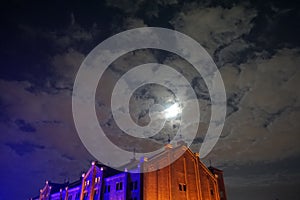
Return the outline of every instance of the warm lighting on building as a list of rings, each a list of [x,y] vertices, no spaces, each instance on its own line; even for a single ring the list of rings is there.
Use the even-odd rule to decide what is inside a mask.
[[[199,154],[193,152],[183,143],[179,142],[176,147],[169,144],[165,146],[166,150],[149,158],[143,157],[138,160],[134,159],[123,166],[124,172],[119,172],[108,167],[103,170],[103,167],[96,162],[92,162],[92,165],[88,171],[82,174],[82,178],[73,183],[65,182],[61,184],[57,184],[46,181],[44,188],[40,190],[40,194],[38,198],[34,198],[34,200],[65,199],[71,199],[82,200],[87,199],[120,200],[124,200],[128,199],[133,200],[155,200],[159,199],[186,200],[194,199],[205,200],[226,200],[226,195],[223,177],[223,171],[212,167],[207,167],[200,161]],[[159,169],[159,165],[167,162],[172,163],[168,166]],[[174,155],[181,155],[174,162],[170,162]],[[135,173],[142,170],[151,171],[143,173]]]
[[[95,183],[101,182],[100,181],[100,177],[96,177],[95,179]]]

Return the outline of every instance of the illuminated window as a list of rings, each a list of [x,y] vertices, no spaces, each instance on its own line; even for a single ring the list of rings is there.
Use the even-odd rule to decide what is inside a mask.
[[[95,179],[95,183],[101,182],[100,181],[100,177],[96,177]]]
[[[182,183],[179,183],[179,190],[182,191],[186,191],[186,184]]]
[[[84,182],[84,186],[89,186],[90,181],[88,180]]]

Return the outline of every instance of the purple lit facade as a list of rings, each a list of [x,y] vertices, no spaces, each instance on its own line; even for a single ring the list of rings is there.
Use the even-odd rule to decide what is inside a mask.
[[[139,160],[133,159],[127,164],[122,166],[124,173],[107,167],[96,162],[93,162],[89,170],[83,174],[80,180],[70,183],[57,184],[47,181],[44,187],[40,191],[40,195],[32,200],[147,200],[182,199],[191,200],[193,199],[226,200],[226,196],[222,170],[211,167],[207,168],[200,160],[198,154],[193,152],[184,145],[180,145],[174,148],[170,145],[167,145],[165,151],[148,159],[143,157]],[[140,173],[142,168],[145,169],[166,161],[170,156],[182,152],[182,156],[173,163],[166,167],[153,172]]]
[[[140,173],[120,172],[106,167],[97,163],[93,162],[91,167],[86,173],[82,175],[81,179],[73,183],[58,184],[47,181],[43,189],[41,189],[39,197],[31,198],[37,200],[91,200],[89,199],[98,200],[112,200],[110,199],[123,200],[128,199],[137,200],[141,199],[140,184],[141,186],[141,177]],[[132,172],[139,169],[135,169],[130,172]]]

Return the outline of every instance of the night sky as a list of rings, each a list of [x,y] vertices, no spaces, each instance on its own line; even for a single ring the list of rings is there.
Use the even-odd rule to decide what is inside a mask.
[[[117,33],[133,28],[151,26],[173,29],[186,34],[200,43],[214,60],[222,76],[226,90],[227,100],[227,116],[222,134],[217,144],[212,151],[203,161],[223,170],[229,200],[272,200],[299,199],[300,193],[300,56],[300,3],[285,1],[196,0],[145,0],[41,1],[25,1],[13,0],[1,2],[0,57],[1,61],[0,76],[0,200],[17,199],[27,199],[37,195],[47,179],[55,182],[74,181],[79,179],[80,175],[90,167],[91,161],[95,160],[81,142],[75,128],[72,113],[72,89],[77,71],[85,57],[94,47],[107,38]],[[129,53],[115,61],[106,72],[99,84],[96,97],[96,108],[100,125],[108,132],[108,138],[129,151],[136,142],[121,134],[113,120],[109,108],[109,95],[117,79],[133,66],[150,62],[157,62],[172,66],[186,76],[195,91],[201,106],[201,118],[197,136],[191,147],[195,151],[199,150],[208,125],[210,114],[210,100],[206,85],[201,77],[182,59],[163,51],[149,50],[139,50],[133,53]],[[136,91],[132,103],[132,117],[142,124],[147,122],[147,105],[163,101],[159,96],[174,97],[169,91],[156,85],[149,85]],[[177,128],[177,121],[171,125],[167,124],[163,133],[146,141],[140,141],[136,147],[137,152],[149,142],[163,146]]]

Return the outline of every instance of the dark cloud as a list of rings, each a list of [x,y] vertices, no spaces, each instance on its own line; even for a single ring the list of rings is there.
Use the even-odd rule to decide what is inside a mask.
[[[68,160],[73,161],[77,158],[75,158],[69,155],[65,154],[63,154],[62,157],[67,159]]]
[[[257,50],[266,50],[274,53],[275,49],[286,47],[292,48],[300,46],[300,40],[298,36],[300,33],[300,29],[296,22],[300,19],[299,9],[298,11],[297,6],[293,7],[289,7],[285,9],[275,7],[271,4],[268,8],[267,6],[260,10],[257,17],[253,21],[255,25],[247,37],[250,41],[255,43]]]
[[[7,114],[7,105],[0,97],[0,122],[4,122],[5,123],[9,122],[9,120],[10,120],[8,115]]]
[[[239,106],[240,102],[247,92],[249,92],[249,88],[244,88],[246,89],[242,89],[230,95],[227,100],[227,116],[231,115],[233,113],[238,111],[239,110]]]
[[[299,120],[300,116],[299,71],[299,3],[283,1],[231,0],[221,1],[211,0],[189,1],[181,0],[130,1],[126,0],[103,1],[93,0],[88,3],[77,1],[45,1],[41,2],[29,1],[12,1],[3,3],[1,10],[0,57],[1,61],[0,74],[0,119],[1,137],[0,152],[2,160],[0,170],[10,172],[4,174],[0,184],[5,192],[14,190],[13,194],[0,191],[0,199],[24,199],[36,195],[46,179],[62,181],[67,177],[73,180],[78,179],[81,171],[87,168],[93,159],[83,147],[76,133],[72,117],[71,104],[71,93],[76,73],[83,59],[93,48],[107,37],[126,29],[147,26],[159,26],[174,29],[189,35],[205,47],[220,69],[226,89],[228,101],[226,123],[221,139],[207,158],[225,171],[225,179],[230,199],[294,199],[298,197],[299,175]],[[96,95],[99,124],[108,130],[112,139],[119,141],[123,133],[116,131],[107,99],[116,80],[133,66],[150,62],[157,62],[170,65],[186,76],[195,90],[201,107],[201,123],[192,147],[197,151],[203,141],[210,117],[210,107],[209,96],[206,85],[200,75],[181,59],[161,51],[142,50],[130,53],[116,60],[103,78],[104,88]],[[145,105],[162,102],[164,99],[158,97],[162,92],[150,87],[136,92],[137,104]],[[171,126],[151,140],[158,147],[158,143],[165,143],[173,136],[168,133],[179,128]],[[124,149],[134,147],[141,152],[145,144],[130,140]],[[136,110],[140,119],[147,119],[149,108]],[[22,183],[30,182],[33,184],[16,186],[15,179],[11,176],[20,178]],[[24,168],[13,168],[20,163],[24,163]],[[32,181],[32,176],[37,178]]]
[[[56,120],[55,120],[42,120],[42,123],[47,124],[59,124],[63,122]]]
[[[22,119],[17,119],[16,118],[15,123],[21,131],[26,132],[36,132],[36,128],[34,126]]]
[[[20,143],[7,143],[5,144],[9,147],[16,153],[20,156],[24,156],[25,154],[29,154],[34,152],[38,150],[41,150],[45,148],[45,146],[31,143],[32,142],[24,141]]]
[[[290,110],[295,108],[287,107],[283,107],[285,108],[282,108],[275,112],[271,113],[267,113],[267,116],[265,122],[263,124],[264,127],[267,128],[268,128],[268,126],[272,125],[272,124],[275,120],[280,118],[284,112],[292,111]]]
[[[299,155],[295,156],[294,156],[279,160],[271,162],[266,161],[256,162],[257,163],[251,162],[246,164],[238,165],[234,163],[227,163],[222,166],[227,172],[228,177],[243,177],[243,175],[246,171],[249,177],[262,176],[264,176],[268,174],[270,175],[274,175],[271,179],[273,178],[273,184],[275,179],[280,182],[280,177],[278,177],[278,173],[282,175],[282,177],[286,176],[285,180],[287,184],[288,183],[298,183],[300,179],[293,179],[293,176],[291,176],[287,177],[288,173],[298,176],[300,175],[299,170],[298,170],[300,166],[300,159]],[[243,183],[246,185],[249,183],[245,182]],[[271,181],[270,184],[272,183]]]
[[[89,2],[89,7],[84,7],[81,3],[59,2],[54,2],[46,1],[42,3],[31,1],[32,2],[13,1],[4,3],[1,9],[1,17],[2,31],[0,37],[1,45],[0,52],[1,65],[6,67],[0,67],[0,78],[5,80],[16,81],[27,81],[33,84],[26,89],[32,93],[43,92],[55,93],[62,89],[72,89],[70,88],[61,88],[57,83],[61,79],[60,74],[55,69],[52,64],[52,58],[65,52],[72,48],[86,55],[94,46],[105,38],[112,32],[111,26],[116,24],[111,22],[119,19],[118,11],[105,6],[103,1],[95,1]],[[91,12],[89,8],[93,8],[95,12]]]
[[[201,137],[197,137],[193,140],[193,144],[196,144],[203,143],[204,139]]]
[[[198,99],[202,99],[208,101],[210,100],[210,98],[209,94],[208,89],[202,77],[196,77],[192,79],[191,85],[193,88],[196,94]]]

